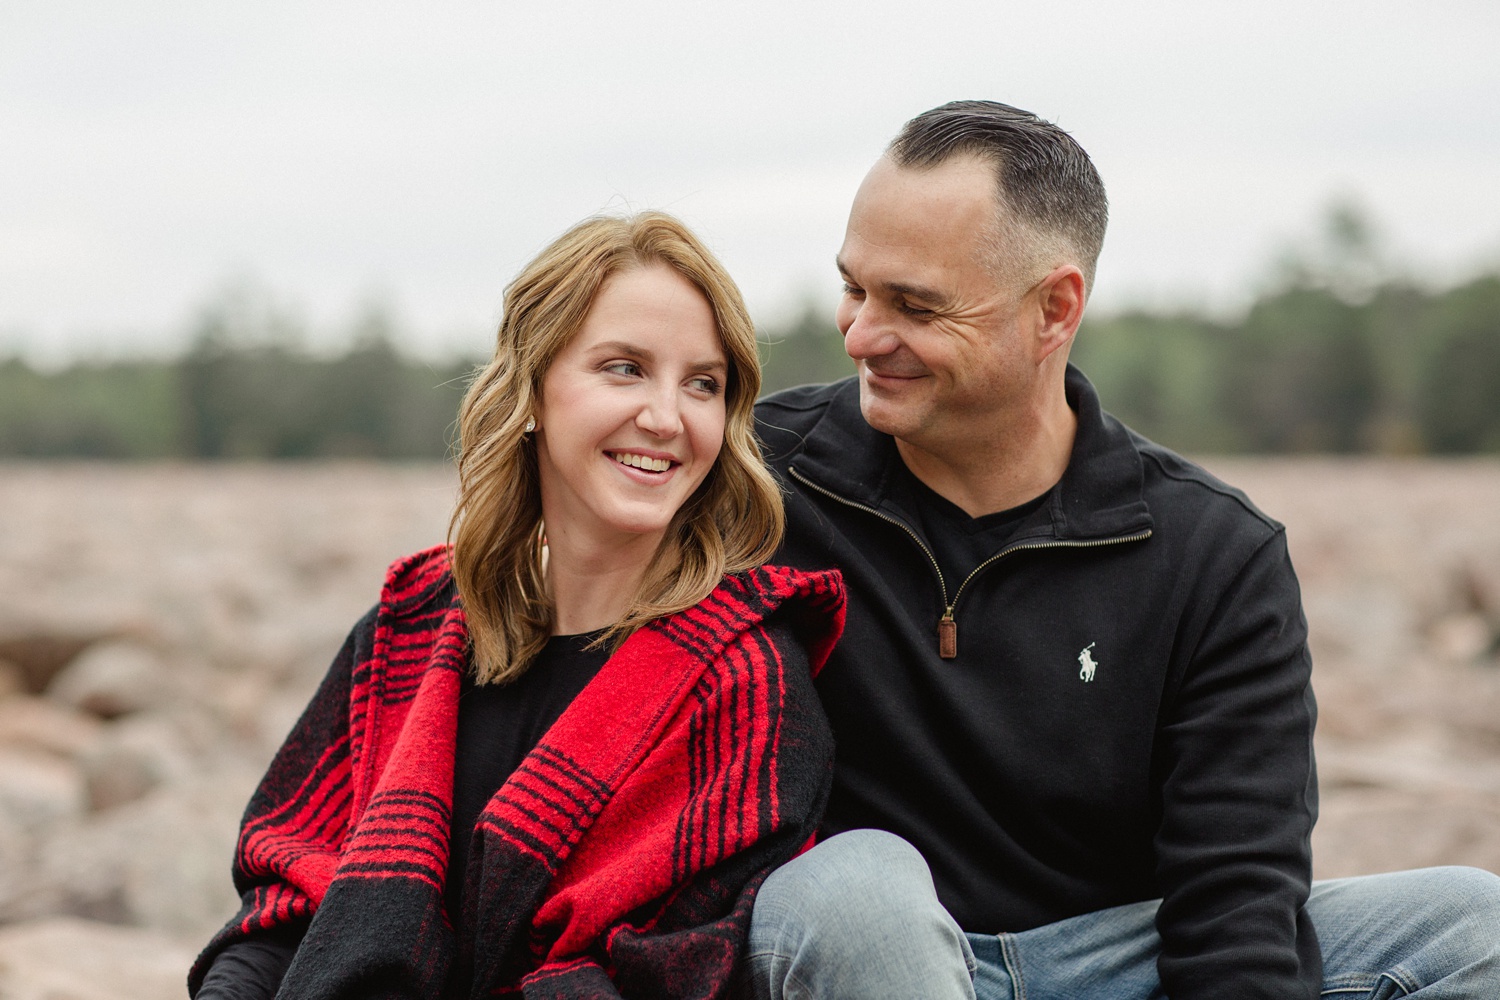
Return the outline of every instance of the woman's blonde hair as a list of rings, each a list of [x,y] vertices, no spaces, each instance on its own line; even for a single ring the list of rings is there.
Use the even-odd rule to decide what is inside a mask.
[[[459,495],[449,529],[453,573],[469,625],[476,678],[480,683],[508,682],[523,673],[551,635],[553,608],[544,582],[542,514],[536,445],[525,429],[552,361],[578,332],[600,288],[612,275],[647,266],[666,265],[695,285],[710,302],[728,364],[724,445],[703,483],[675,515],[627,611],[604,637],[615,642],[650,620],[690,607],[710,593],[724,574],[761,564],[780,542],[784,518],[779,490],[761,459],[754,433],[753,405],[760,388],[760,373],[754,328],[736,285],[709,251],[682,223],[665,213],[645,212],[624,218],[598,217],[579,223],[547,247],[508,285],[493,359],[475,375],[461,403],[458,425]]]

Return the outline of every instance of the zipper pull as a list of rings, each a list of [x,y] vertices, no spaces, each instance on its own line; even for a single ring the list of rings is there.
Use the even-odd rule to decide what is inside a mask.
[[[939,656],[944,659],[952,659],[957,657],[957,633],[956,622],[953,616],[953,609],[950,605],[945,611],[938,624],[938,646]]]

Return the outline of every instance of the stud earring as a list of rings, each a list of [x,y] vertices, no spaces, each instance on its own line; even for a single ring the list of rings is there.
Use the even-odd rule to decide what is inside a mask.
[[[536,426],[536,422],[534,418],[528,417],[524,425],[523,434],[529,434],[535,430]]]

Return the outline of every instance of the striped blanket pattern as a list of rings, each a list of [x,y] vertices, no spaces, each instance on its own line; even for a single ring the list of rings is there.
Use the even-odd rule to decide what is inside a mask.
[[[471,995],[563,1000],[600,997],[707,998],[727,995],[757,888],[768,872],[810,844],[831,780],[832,739],[811,683],[842,630],[845,594],[838,574],[767,566],[727,577],[704,602],[638,630],[615,653],[486,806],[474,831],[465,887],[464,940],[457,940],[442,901],[449,849],[457,704],[469,640],[443,547],[396,562],[388,573],[373,629],[351,635],[353,671],[331,671],[270,766],[244,817],[233,868],[242,909],[208,945],[189,976],[193,993],[216,954],[235,941],[285,928],[307,927],[281,989],[280,998],[444,997],[459,983],[472,982]]]

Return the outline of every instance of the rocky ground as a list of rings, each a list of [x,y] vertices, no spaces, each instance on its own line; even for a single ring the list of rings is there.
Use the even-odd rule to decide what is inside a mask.
[[[0,1000],[180,997],[183,973],[195,950],[235,907],[227,866],[239,813],[253,784],[354,620],[372,603],[386,562],[442,539],[454,484],[448,469],[434,466],[194,466],[0,465]],[[1318,735],[1324,813],[1314,840],[1320,877],[1441,863],[1500,865],[1500,463],[1318,460],[1208,462],[1287,524],[1311,623],[1322,716]]]

